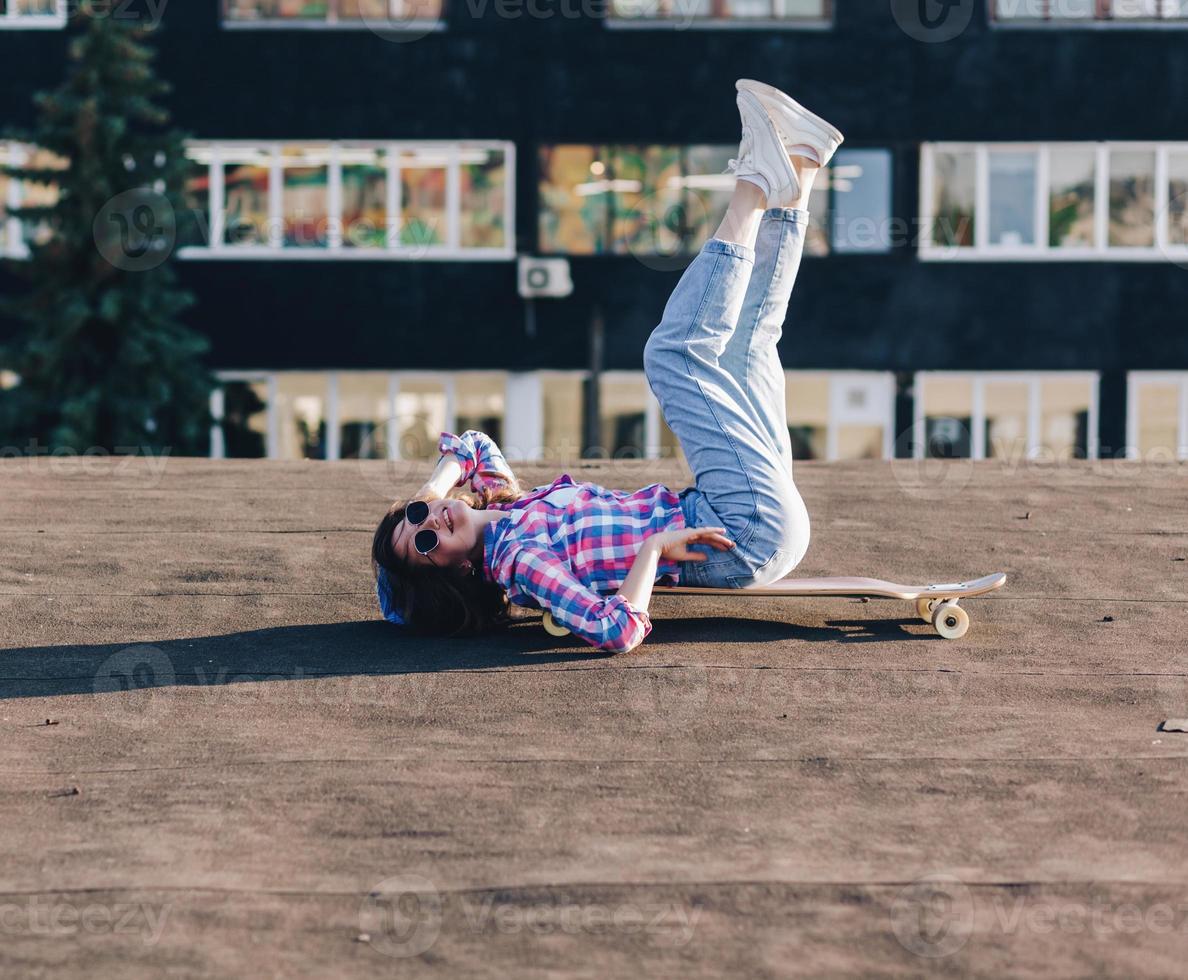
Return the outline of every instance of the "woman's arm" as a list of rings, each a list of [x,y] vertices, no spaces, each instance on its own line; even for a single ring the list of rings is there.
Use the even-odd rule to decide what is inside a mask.
[[[662,557],[674,561],[703,561],[708,557],[705,552],[691,550],[688,546],[693,543],[707,544],[719,550],[726,550],[734,547],[734,543],[726,536],[725,528],[715,527],[688,528],[658,533],[646,539],[638,552],[629,572],[617,593],[639,611],[646,613],[651,598],[659,561]]]
[[[515,476],[495,441],[485,434],[476,430],[468,430],[460,436],[443,432],[439,441],[439,449],[442,455],[430,479],[417,495],[421,500],[444,497],[455,487],[468,483],[473,491],[484,501],[496,490],[510,488],[518,493],[519,487]],[[428,497],[419,496],[426,493]]]
[[[462,477],[463,470],[462,463],[453,453],[442,455],[429,479],[416,494],[413,499],[427,500],[444,498],[451,489],[455,487]]]

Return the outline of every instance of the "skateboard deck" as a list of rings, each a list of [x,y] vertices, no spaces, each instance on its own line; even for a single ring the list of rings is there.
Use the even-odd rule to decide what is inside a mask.
[[[692,587],[688,586],[654,587],[653,595],[671,595],[736,596],[750,598],[811,597],[859,597],[902,600],[915,603],[916,613],[922,620],[931,624],[941,636],[947,639],[958,639],[968,631],[970,621],[967,611],[958,605],[962,599],[979,596],[1001,588],[1006,582],[1006,574],[999,572],[976,579],[958,583],[915,585],[900,584],[878,579],[858,577],[806,578],[788,577],[765,585],[741,589]],[[555,622],[547,611],[544,615],[544,628],[553,636],[565,636],[569,631]]]

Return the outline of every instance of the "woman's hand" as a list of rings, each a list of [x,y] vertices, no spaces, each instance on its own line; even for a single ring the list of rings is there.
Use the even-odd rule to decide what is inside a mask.
[[[717,527],[701,527],[660,532],[648,538],[646,544],[658,550],[661,556],[672,561],[704,561],[709,556],[701,551],[692,550],[689,545],[694,543],[708,545],[718,550],[728,550],[734,547],[734,542],[725,534],[725,528]]]

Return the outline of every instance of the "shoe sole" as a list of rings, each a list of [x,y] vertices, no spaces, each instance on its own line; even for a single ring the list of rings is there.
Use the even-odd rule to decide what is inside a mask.
[[[749,92],[759,98],[765,98],[785,108],[801,121],[820,131],[827,141],[841,144],[844,140],[844,135],[834,126],[802,105],[782,91],[770,85],[751,79],[739,79],[736,83],[736,90]]]

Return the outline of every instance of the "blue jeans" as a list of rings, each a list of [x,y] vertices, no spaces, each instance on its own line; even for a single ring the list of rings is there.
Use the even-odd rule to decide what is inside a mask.
[[[777,349],[789,300],[802,256],[808,212],[795,209],[770,209],[762,216],[755,249],[711,238],[683,274],[644,350],[645,373],[670,427],[677,436],[697,482],[680,494],[687,526],[722,526],[737,545],[730,552],[694,545],[709,555],[704,562],[683,562],[680,571],[682,585],[734,588],[765,584],[785,576],[803,559],[811,535],[806,508],[794,483],[785,402],[785,380]]]

